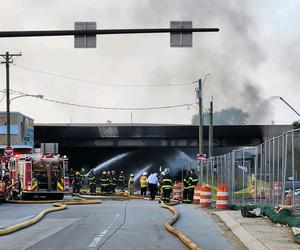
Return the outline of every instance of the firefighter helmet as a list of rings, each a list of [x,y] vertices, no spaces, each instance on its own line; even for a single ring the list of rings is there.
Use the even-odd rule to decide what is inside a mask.
[[[134,174],[130,174],[130,177],[134,177]]]
[[[102,171],[104,172],[101,174],[106,175],[107,174],[106,171]]]
[[[78,170],[76,173],[77,176],[81,174],[80,173]]]

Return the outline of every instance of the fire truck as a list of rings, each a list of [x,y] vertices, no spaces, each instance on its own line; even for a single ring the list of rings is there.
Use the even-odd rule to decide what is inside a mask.
[[[69,179],[66,175],[68,172],[68,158],[64,156],[49,154],[45,155],[37,154],[22,154],[18,155],[14,155],[7,158],[7,162],[3,164],[2,161],[2,170],[4,164],[9,164],[9,180],[6,186],[12,187],[6,194],[6,199],[14,199],[18,198],[23,199],[33,199],[37,198],[52,199],[63,199],[65,192],[69,191]]]

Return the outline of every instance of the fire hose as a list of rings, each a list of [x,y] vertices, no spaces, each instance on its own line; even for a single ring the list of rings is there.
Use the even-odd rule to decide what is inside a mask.
[[[178,238],[190,249],[193,250],[202,250],[202,248],[200,247],[190,239],[184,234],[183,233],[172,226],[178,219],[180,216],[180,215],[176,209],[171,207],[167,205],[163,205],[160,207],[167,209],[173,213],[174,215],[172,219],[165,223],[165,229],[176,236]],[[171,204],[174,205],[176,204]]]
[[[6,201],[10,203],[27,204],[42,204],[53,203],[53,207],[45,209],[46,210],[41,211],[38,215],[33,218],[23,222],[6,228],[0,229],[0,236],[6,235],[17,231],[28,227],[38,222],[47,214],[51,212],[54,212],[63,210],[67,208],[67,205],[73,205],[94,204],[101,204],[101,200],[71,200],[51,201],[26,201],[17,200],[13,201]]]

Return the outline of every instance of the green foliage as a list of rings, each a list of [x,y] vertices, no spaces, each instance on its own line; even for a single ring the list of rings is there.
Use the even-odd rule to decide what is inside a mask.
[[[294,121],[292,125],[293,129],[300,129],[300,121]]]
[[[236,108],[230,107],[231,108],[224,109],[220,111],[214,112],[213,117],[213,121],[214,125],[244,125],[247,123],[247,119],[250,115],[248,113]],[[208,126],[209,122],[209,112],[204,112],[203,115],[203,124]],[[192,119],[191,123],[194,125],[198,125],[199,123],[199,114],[195,114],[192,118]]]

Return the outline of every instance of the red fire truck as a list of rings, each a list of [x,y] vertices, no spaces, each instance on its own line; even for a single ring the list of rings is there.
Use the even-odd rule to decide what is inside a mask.
[[[12,187],[6,198],[11,199],[18,197],[22,199],[42,198],[49,199],[63,199],[65,192],[69,191],[69,178],[65,175],[68,171],[68,158],[64,156],[49,154],[45,155],[37,154],[22,154],[20,155],[14,155],[8,158],[7,159],[9,167],[9,183],[5,185],[8,185],[14,186]],[[3,162],[2,167],[3,169]]]

